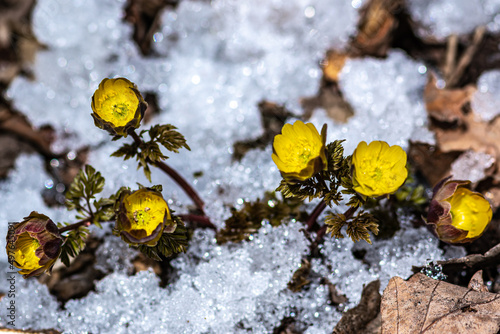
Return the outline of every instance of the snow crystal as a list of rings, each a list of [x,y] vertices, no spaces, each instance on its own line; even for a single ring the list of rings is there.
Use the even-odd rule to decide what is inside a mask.
[[[451,34],[461,35],[471,33],[477,26],[484,25],[492,32],[496,32],[500,30],[500,1],[496,0],[478,0],[474,1],[466,0],[409,0],[407,2],[412,18],[423,25],[417,32],[424,37],[431,37],[441,41]]]
[[[492,70],[483,73],[478,79],[477,88],[478,88],[474,95],[472,96],[471,105],[473,111],[480,116],[480,118],[486,121],[490,121],[500,114],[500,70]]]
[[[472,182],[477,182],[481,180],[485,177],[485,170],[492,166],[495,161],[495,158],[488,154],[482,152],[466,151],[457,158],[452,164],[450,173],[454,179],[463,180],[469,180]]]

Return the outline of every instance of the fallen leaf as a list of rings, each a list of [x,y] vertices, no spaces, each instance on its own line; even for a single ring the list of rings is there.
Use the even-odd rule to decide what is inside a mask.
[[[354,115],[354,111],[348,102],[344,98],[336,82],[332,82],[321,87],[317,95],[312,97],[304,98],[301,100],[301,104],[304,110],[304,118],[309,119],[315,110],[319,108],[324,109],[329,117],[338,122],[342,123],[346,123],[348,119]]]
[[[160,19],[164,9],[168,6],[173,7],[177,6],[178,2],[177,0],[128,0],[125,10],[125,20],[131,23],[134,27],[133,38],[140,49],[143,55],[149,55],[151,52],[151,44],[153,40],[153,35],[159,30],[161,22]]]
[[[465,115],[463,119],[465,126],[452,129],[435,129],[437,143],[440,149],[444,152],[472,150],[476,152],[484,152],[494,157],[497,162],[500,157],[500,118],[497,118],[490,122],[485,122],[477,119],[477,117],[472,112],[467,115]]]
[[[325,80],[333,82],[338,82],[338,77],[340,72],[344,66],[347,59],[348,59],[348,55],[344,53],[338,52],[334,50],[330,50],[326,52],[326,57],[322,64],[323,75]]]
[[[404,4],[399,0],[370,0],[363,8],[360,12],[360,19],[358,23],[358,32],[351,42],[350,54],[355,55],[385,56],[391,45],[394,29],[397,27],[398,23],[393,13]]]
[[[326,285],[328,286],[330,301],[335,305],[340,305],[344,304],[348,302],[348,298],[338,290],[334,284],[330,282],[327,278],[323,278],[321,283]]]
[[[341,319],[334,328],[333,334],[358,334],[362,332],[372,320],[376,318],[380,311],[381,297],[379,293],[380,285],[380,281],[376,280],[371,282],[364,287],[361,297],[360,303],[355,307],[345,312]]]
[[[439,121],[446,122],[457,122],[462,123],[463,119],[465,116],[465,112],[470,104],[470,100],[476,89],[473,85],[469,85],[463,88],[457,89],[441,89],[437,87],[437,79],[435,75],[431,73],[428,78],[428,81],[424,90],[424,100],[428,114],[433,118]]]
[[[489,292],[488,288],[487,287],[484,283],[483,276],[482,278],[483,272],[484,271],[480,270],[474,274],[469,283],[468,286],[469,289],[479,292]]]
[[[433,186],[447,176],[448,176],[451,168],[451,164],[461,155],[461,151],[444,152],[437,147],[423,143],[410,142],[410,146],[408,155],[411,162],[423,175],[431,186]]]
[[[500,295],[487,292],[479,292],[444,282],[432,279],[418,272],[407,281],[395,276],[391,279],[383,294],[381,307],[382,319],[382,333],[426,333],[430,334],[455,333],[469,333],[496,334],[500,329]]]
[[[304,259],[303,258],[301,265],[301,267],[295,271],[292,277],[291,281],[289,281],[287,285],[288,289],[292,291],[293,292],[298,292],[302,291],[303,287],[307,285],[311,282],[308,278],[311,270],[311,264],[308,260]]]
[[[238,141],[233,145],[234,151],[233,156],[233,160],[240,161],[249,150],[258,148],[263,149],[273,141],[275,136],[281,133],[281,130],[287,119],[294,116],[294,115],[283,106],[269,101],[260,101],[258,106],[261,116],[261,122],[264,133],[255,139]]]

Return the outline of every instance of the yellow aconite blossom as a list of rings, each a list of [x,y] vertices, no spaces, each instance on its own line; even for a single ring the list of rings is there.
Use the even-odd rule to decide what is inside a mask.
[[[170,233],[174,231],[176,226],[172,219],[168,205],[159,192],[144,188],[132,193],[126,192],[121,196],[120,205],[115,228],[126,242],[133,245],[144,244],[150,246],[155,246],[160,238],[163,232]]]
[[[8,231],[6,249],[9,262],[14,266],[20,269],[19,273],[23,275],[25,278],[42,274],[44,272],[50,272],[50,271],[61,252],[61,248],[63,240],[56,225],[46,216],[33,211],[29,216],[24,218],[22,222],[14,225]]]
[[[488,201],[479,193],[473,192],[466,188],[459,187],[451,197],[445,200],[451,204],[451,210],[452,226],[458,229],[463,230],[468,232],[465,238],[470,239],[475,239],[481,236],[487,226],[492,218],[492,210]]]
[[[453,180],[449,177],[444,179],[435,186],[432,199],[430,203],[426,222],[434,227],[436,233],[440,240],[450,243],[464,243],[471,242],[480,237],[486,229],[492,218],[492,210],[490,204],[480,193],[474,192],[464,187],[470,183],[470,181]]]
[[[138,127],[143,116],[147,105],[138,90],[136,85],[125,78],[107,79],[106,77],[99,85],[92,98],[92,115],[97,126],[108,131],[115,136],[116,134],[126,136],[129,130]]]
[[[395,192],[406,180],[408,173],[406,167],[406,163],[407,157],[405,151],[398,145],[390,146],[385,142],[381,141],[372,141],[369,145],[362,140],[358,145],[352,156],[352,160],[353,172],[352,177],[354,190],[360,194],[370,197],[376,197]]]
[[[303,181],[311,177],[315,174],[327,168],[326,151],[325,147],[326,135],[326,125],[324,125],[320,135],[315,127],[312,123],[305,124],[301,121],[297,121],[292,125],[286,123],[282,129],[282,134],[275,136],[273,146],[273,151],[272,158],[280,171],[284,179],[289,182]]]
[[[18,237],[13,257],[14,258],[13,265],[20,269],[19,274],[26,275],[37,270],[43,266],[39,264],[40,259],[35,254],[36,250],[40,247],[40,243],[34,238],[31,238],[27,232],[26,232]]]

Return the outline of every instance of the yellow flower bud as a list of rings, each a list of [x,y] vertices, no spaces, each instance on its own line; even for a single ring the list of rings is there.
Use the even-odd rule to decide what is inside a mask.
[[[286,181],[291,183],[299,181],[303,181],[312,177],[317,173],[327,168],[326,149],[325,145],[326,137],[326,123],[323,127],[320,135],[315,127],[312,123],[305,124],[301,121],[297,121],[292,125],[286,123],[282,129],[282,134],[275,136],[273,146],[273,151],[272,158]]]
[[[147,104],[137,89],[136,85],[125,78],[107,79],[102,80],[92,98],[92,115],[96,126],[109,132],[113,135],[122,135],[126,137],[129,131],[139,127],[142,118],[147,107]]]
[[[393,193],[405,182],[408,174],[406,167],[407,156],[404,150],[398,145],[390,146],[385,141],[372,141],[369,145],[363,141],[359,143],[352,156],[352,173],[353,189],[360,194],[370,197],[376,197]]]
[[[480,237],[484,233],[492,218],[492,210],[488,201],[481,194],[462,187],[470,182],[452,180],[448,177],[442,181],[435,187],[433,197],[430,204],[427,223],[434,225],[436,233],[441,240],[450,243],[465,243],[473,241]]]
[[[20,269],[19,273],[25,277],[37,276],[50,271],[61,252],[62,238],[56,225],[47,216],[33,212],[22,222],[14,225],[9,231],[7,238],[7,244],[6,248],[9,261],[12,265]]]
[[[171,233],[176,229],[176,224],[172,219],[168,205],[159,192],[145,188],[133,192],[127,191],[123,191],[118,202],[117,215],[115,230],[122,238],[126,242],[132,245],[144,244],[148,246],[155,247],[163,232],[164,233]]]

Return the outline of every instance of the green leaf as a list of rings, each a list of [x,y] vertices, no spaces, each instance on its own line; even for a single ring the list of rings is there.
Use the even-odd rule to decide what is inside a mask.
[[[234,208],[231,209],[232,216],[225,220],[225,227],[217,232],[217,241],[222,244],[228,242],[239,242],[247,239],[253,234],[257,232],[262,226],[262,221],[267,221],[273,226],[279,226],[285,221],[294,219],[306,221],[308,214],[304,209],[302,200],[295,198],[285,198],[282,200],[278,199],[275,192],[266,192],[263,199],[258,199],[253,202],[245,202],[243,206],[239,211]]]
[[[156,246],[151,247],[144,245],[140,245],[136,248],[140,251],[147,256],[157,261],[161,261],[160,253],[165,257],[169,257],[176,253],[185,252],[188,244],[188,239],[187,230],[184,224],[181,219],[173,215],[173,218],[177,224],[176,230],[172,233],[163,233]]]
[[[74,230],[69,231],[63,244],[61,249],[61,253],[60,258],[63,263],[68,268],[70,264],[70,259],[75,257],[83,250],[85,246],[85,242],[88,236],[88,227],[81,226]],[[65,223],[65,226],[70,225],[69,223]]]

